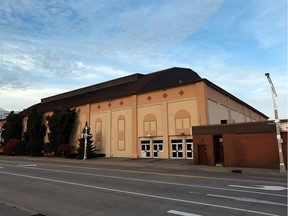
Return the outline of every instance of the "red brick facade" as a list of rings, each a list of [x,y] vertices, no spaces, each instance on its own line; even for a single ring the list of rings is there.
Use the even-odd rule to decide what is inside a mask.
[[[194,147],[194,156],[195,164],[205,164],[205,157],[207,157],[206,162],[207,165],[214,166],[220,164],[226,167],[245,167],[256,168],[279,169],[279,159],[278,148],[275,129],[275,124],[267,124],[267,122],[255,122],[253,123],[247,123],[228,125],[199,126],[193,127]],[[285,164],[287,169],[287,132],[281,132],[281,137],[283,141],[282,148]],[[206,155],[204,155],[201,149],[204,144],[206,147]],[[221,152],[223,148],[223,155]],[[219,139],[222,141],[219,143]]]

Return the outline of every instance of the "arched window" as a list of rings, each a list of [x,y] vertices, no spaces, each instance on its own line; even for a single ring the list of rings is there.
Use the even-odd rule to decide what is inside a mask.
[[[157,135],[157,118],[152,114],[150,113],[146,115],[145,116],[143,120],[143,132],[144,136],[150,135],[155,136]]]
[[[189,134],[190,132],[191,122],[191,118],[189,112],[186,110],[182,109],[178,111],[177,112],[175,115],[175,133],[178,134],[184,134],[182,133]]]

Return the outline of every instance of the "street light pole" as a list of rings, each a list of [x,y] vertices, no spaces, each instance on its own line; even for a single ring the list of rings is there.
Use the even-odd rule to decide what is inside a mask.
[[[2,138],[2,133],[5,129],[1,127],[0,128],[0,147],[3,141],[4,143],[4,138]]]
[[[284,161],[282,147],[280,131],[280,121],[278,117],[278,110],[277,106],[276,101],[277,94],[272,81],[269,73],[265,73],[265,75],[267,78],[271,88],[272,96],[274,107],[275,120],[276,130],[276,134],[278,147],[279,159],[280,163],[280,167],[279,172],[281,173],[286,172],[286,169]]]
[[[83,160],[86,160],[87,158],[87,144],[88,130],[87,121],[85,125],[84,141],[84,155]]]

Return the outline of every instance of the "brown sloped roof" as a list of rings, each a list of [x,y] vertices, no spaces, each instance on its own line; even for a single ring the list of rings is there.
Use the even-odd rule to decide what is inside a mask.
[[[42,99],[41,103],[34,105],[28,109],[36,106],[39,112],[44,112],[53,111],[54,108],[61,107],[73,107],[81,105],[115,99],[160,89],[171,87],[176,85],[200,81],[202,79],[197,73],[190,69],[175,67],[159,71],[145,75],[141,74],[136,74],[102,83],[68,92],[50,97]]]
[[[165,70],[158,71],[145,75],[137,73],[124,77],[105,82],[75,90],[42,99],[40,103],[34,105],[27,109],[28,110],[37,106],[37,110],[42,113],[51,111],[58,107],[74,107],[87,104],[116,99],[118,98],[130,96],[135,94],[139,94],[160,89],[170,88],[174,86],[202,81],[213,88],[232,98],[242,104],[248,107],[257,113],[267,118],[268,117],[254,108],[239,99],[206,79],[202,79],[196,72],[188,68],[173,67]]]

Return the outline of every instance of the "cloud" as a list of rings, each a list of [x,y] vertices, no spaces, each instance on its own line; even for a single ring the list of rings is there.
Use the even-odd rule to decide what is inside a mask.
[[[158,1],[153,1],[132,10],[125,11],[119,14],[118,22],[114,24],[111,24],[110,28],[113,29],[112,32],[116,29],[116,33],[119,33],[120,37],[125,38],[133,38],[136,43],[147,43],[147,45],[153,45],[156,43],[167,43],[181,41],[194,32],[203,21],[217,10],[221,2],[222,1],[192,1],[181,1],[181,4],[177,4],[173,1],[160,1],[160,5]],[[171,23],[177,23],[177,25],[171,25]]]
[[[168,0],[152,1],[116,0],[107,2],[102,0],[70,1],[37,1],[17,0],[17,2],[12,0],[2,0],[0,8],[0,27],[11,31],[15,33],[21,33],[25,35],[41,36],[50,37],[54,35],[63,36],[76,37],[80,35],[88,37],[91,36],[116,38],[133,38],[135,41],[144,39],[148,42],[154,41],[153,39],[165,36],[161,39],[168,41],[176,37],[182,38],[194,31],[200,23],[216,11],[222,1],[218,0],[195,0],[192,2],[189,0],[182,0],[180,4],[175,4],[175,1]],[[172,21],[178,25],[171,25]]]
[[[245,30],[258,40],[261,45],[265,47],[269,47],[285,43],[287,47],[287,1],[280,1],[260,0],[256,0],[253,5],[252,14],[247,21],[243,26]]]
[[[178,3],[173,0],[148,0],[142,1],[126,0],[81,0],[69,1],[55,0],[49,1],[41,0],[37,1],[27,0],[2,0],[0,6],[0,96],[1,106],[11,110],[6,93],[16,98],[15,92],[20,94],[18,89],[22,89],[23,96],[32,104],[44,97],[124,76],[135,72],[145,73],[175,66],[189,67],[198,72],[200,76],[205,77],[264,113],[270,113],[271,97],[263,72],[269,71],[271,75],[278,74],[273,78],[279,97],[279,106],[285,106],[283,96],[287,98],[287,90],[283,82],[285,76],[281,70],[286,69],[280,61],[268,67],[267,58],[273,56],[272,62],[278,61],[272,54],[277,52],[279,57],[283,54],[275,48],[286,43],[285,31],[287,22],[281,20],[286,9],[281,3],[268,1],[252,1],[252,3],[215,0],[182,0]],[[42,93],[33,95],[29,90],[40,89]],[[253,45],[255,39],[260,43],[260,48]],[[7,107],[3,106],[1,101],[6,101]],[[42,91],[44,87],[50,90],[48,92]],[[273,53],[266,55],[273,47]],[[30,101],[29,97],[35,97],[34,101]],[[269,93],[260,93],[265,91]]]
[[[40,103],[40,99],[51,95],[61,93],[59,92],[64,92],[64,89],[56,88],[50,88],[40,89],[31,88],[29,89],[22,90],[18,89],[8,90],[9,89],[3,90],[4,89],[1,90],[0,95],[1,107],[5,107],[6,110],[22,111],[24,108],[28,108],[34,104]],[[18,96],[21,95],[21,97]]]
[[[12,0],[2,0],[0,8],[0,29],[1,33],[0,68],[0,80],[1,88],[23,88],[34,85],[38,82],[53,80],[60,76],[63,81],[73,78],[82,80],[86,77],[100,78],[97,82],[102,81],[105,77],[109,78],[127,75],[127,69],[123,70],[119,68],[137,68],[137,66],[131,66],[131,62],[139,67],[150,68],[162,59],[171,46],[179,43],[194,32],[203,21],[217,10],[221,2],[213,0],[199,1],[182,0],[181,4],[177,4],[173,1],[143,1],[137,2],[128,0],[124,2],[115,0],[107,2],[102,0],[68,1],[34,1],[20,0],[16,2]]]
[[[22,0],[16,1],[4,0],[1,2],[0,13],[0,26],[5,27],[6,29],[15,33],[22,33],[23,35],[38,36],[40,35],[48,37],[55,34],[65,35],[67,36],[72,33],[74,33],[82,29],[73,27],[73,24],[77,24],[81,19],[78,14],[74,9],[69,6],[66,1],[47,1],[39,0],[41,1]]]
[[[266,77],[261,69],[254,69],[248,66],[233,66],[226,63],[222,58],[212,57],[205,59],[205,62],[197,62],[197,65],[187,65],[197,72],[204,78],[206,78],[212,82],[225,90],[268,116],[272,119],[274,119],[274,110],[270,87]],[[287,84],[288,78],[286,74],[280,75],[283,72],[278,69],[273,69],[270,73],[273,82],[278,95],[277,100],[279,111],[279,117],[283,119],[287,119],[288,103],[287,99],[288,97]]]
[[[116,14],[117,18],[117,22],[115,22],[115,18],[107,19],[103,37],[109,39],[113,45],[109,47],[109,55],[114,58],[114,57],[123,63],[130,64],[132,58],[136,64],[145,65],[158,61],[172,48],[197,31],[198,27],[220,7],[222,1],[181,1],[181,4],[175,4],[175,1],[148,1],[149,3],[140,5],[139,7],[133,7],[130,9],[121,11]]]
[[[80,80],[83,82],[99,82],[109,78],[111,76],[124,76],[128,73],[119,69],[114,69],[113,67],[87,63],[68,57],[69,53],[46,47],[36,46],[36,42],[31,45],[21,42],[10,41],[6,42],[0,42],[2,48],[0,51],[0,89],[9,89],[26,88],[37,85],[44,82],[47,86],[50,80],[57,79],[61,81],[63,86],[64,84],[72,80]]]

